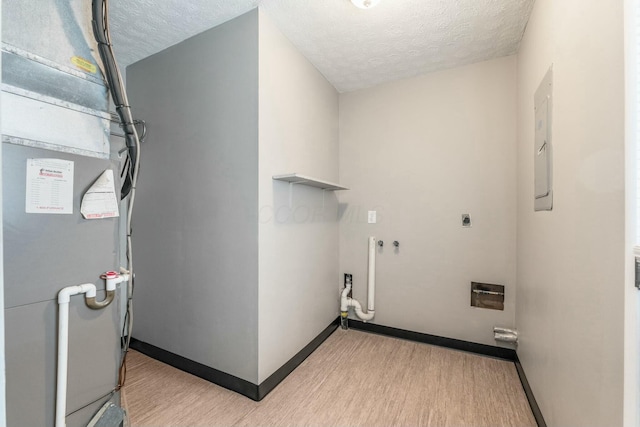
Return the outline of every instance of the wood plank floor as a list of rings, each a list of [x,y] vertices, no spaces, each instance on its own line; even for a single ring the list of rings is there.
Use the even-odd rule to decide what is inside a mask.
[[[536,426],[513,363],[463,352],[353,330],[345,331],[338,329],[308,358],[261,402],[256,402],[133,351],[129,354],[127,382],[122,394],[122,401],[129,414],[131,426],[453,426]]]

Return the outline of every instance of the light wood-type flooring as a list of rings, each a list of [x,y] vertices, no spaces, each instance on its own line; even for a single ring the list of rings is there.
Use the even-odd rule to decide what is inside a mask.
[[[514,365],[510,362],[354,330],[345,331],[338,329],[291,374],[259,403],[133,351],[128,356],[127,382],[122,394],[122,401],[128,411],[131,426],[453,426],[536,426]]]

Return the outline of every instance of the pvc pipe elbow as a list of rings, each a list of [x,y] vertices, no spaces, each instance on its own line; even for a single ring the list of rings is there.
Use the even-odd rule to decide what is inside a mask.
[[[70,301],[70,297],[78,293],[73,291],[75,291],[74,287],[67,287],[59,291],[58,296],[58,304],[68,304]]]
[[[106,296],[104,300],[100,301],[96,301],[96,289],[94,285],[90,285],[91,289],[86,294],[85,302],[88,307],[94,310],[98,310],[106,307],[114,300],[117,284],[128,281],[130,276],[128,272],[121,274],[115,271],[106,271],[102,277],[106,280]]]
[[[349,301],[349,305],[353,307],[357,317],[364,321],[372,320],[374,316],[375,312],[374,311],[370,311],[367,313],[363,312],[361,305],[358,301],[354,299],[350,299]]]
[[[70,297],[79,294],[86,294],[90,297],[96,297],[96,290],[95,285],[91,284],[81,284],[83,285],[72,286],[66,287],[60,290],[58,294],[58,304],[65,304],[70,302]]]
[[[343,290],[341,294],[341,298],[340,307],[341,312],[345,312],[348,311],[349,303],[349,301],[348,294],[351,288],[348,286],[343,289]]]
[[[115,294],[115,290],[108,290],[105,299],[102,301],[96,301],[95,295],[91,297],[87,295],[85,299],[86,305],[90,308],[94,310],[98,310],[106,307],[114,300]]]
[[[376,312],[372,311],[367,312],[369,313],[364,313],[358,306],[358,308],[354,308],[356,314],[361,320],[365,321],[365,322],[373,319]]]
[[[78,293],[84,293],[86,297],[91,297],[95,298],[96,296],[96,289],[95,285],[91,284],[82,284],[84,285],[80,285],[81,289],[82,290]]]

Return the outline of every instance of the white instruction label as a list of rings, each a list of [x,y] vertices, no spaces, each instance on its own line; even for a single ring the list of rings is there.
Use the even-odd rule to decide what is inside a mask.
[[[115,217],[119,217],[118,203],[115,191],[113,170],[107,169],[102,174],[94,183],[82,198],[81,209],[81,213],[85,219],[98,219]]]
[[[74,162],[60,159],[27,159],[26,194],[26,213],[63,214],[73,214],[73,196]]]

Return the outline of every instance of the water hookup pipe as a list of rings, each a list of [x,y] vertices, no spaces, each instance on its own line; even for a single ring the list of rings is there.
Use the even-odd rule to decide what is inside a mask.
[[[347,319],[349,307],[353,307],[357,317],[365,322],[373,319],[375,314],[375,308],[374,304],[375,294],[375,274],[376,252],[376,238],[372,236],[368,238],[368,282],[367,305],[367,312],[364,312],[360,303],[355,299],[348,297],[352,287],[352,280],[350,275],[346,275],[345,286],[341,294],[341,323],[342,329],[348,329]]]

